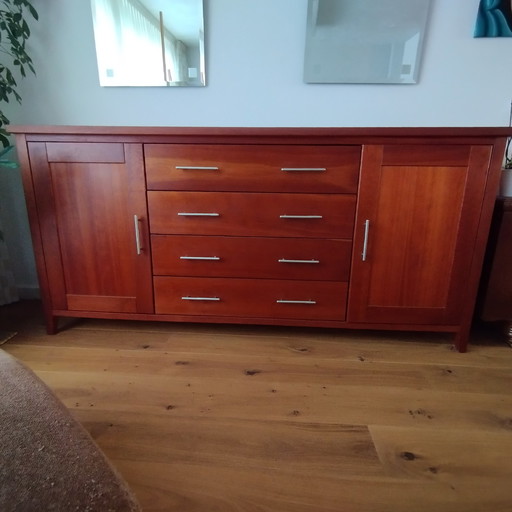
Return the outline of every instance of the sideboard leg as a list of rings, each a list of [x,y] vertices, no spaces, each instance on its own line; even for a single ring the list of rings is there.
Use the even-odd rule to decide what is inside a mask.
[[[57,333],[58,331],[58,317],[57,317],[53,315],[47,315],[46,318],[46,331],[48,335],[53,335]]]
[[[467,327],[463,325],[460,330],[455,334],[454,345],[457,350],[461,353],[467,352],[467,349],[471,326]]]

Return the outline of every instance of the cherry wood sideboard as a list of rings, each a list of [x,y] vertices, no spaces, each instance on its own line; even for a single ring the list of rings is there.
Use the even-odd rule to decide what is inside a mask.
[[[457,350],[466,350],[506,139],[512,132],[507,128],[217,128],[14,126],[24,185],[48,333],[56,332],[60,316],[173,321],[215,322],[372,329],[419,330],[454,333]]]

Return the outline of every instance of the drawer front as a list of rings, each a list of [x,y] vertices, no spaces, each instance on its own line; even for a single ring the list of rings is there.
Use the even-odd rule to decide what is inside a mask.
[[[171,234],[253,236],[266,236],[352,239],[353,232],[356,198],[352,195],[316,194],[285,194],[239,193],[188,192],[150,191],[148,195],[150,229],[152,234]]]
[[[342,282],[267,280],[207,278],[188,278],[155,276],[154,280],[155,298],[155,313],[161,314],[235,316],[258,318],[279,318],[323,320],[345,320],[347,283]]]
[[[144,148],[148,189],[155,190],[194,190],[284,192],[343,193],[356,193],[358,180],[361,150],[359,146],[327,146],[259,145],[251,146],[237,145],[146,144]]]
[[[152,235],[153,274],[158,275],[187,276],[257,278],[268,279],[329,280],[336,281],[348,281],[350,267],[351,241],[347,240],[317,239],[296,239],[196,236]]]

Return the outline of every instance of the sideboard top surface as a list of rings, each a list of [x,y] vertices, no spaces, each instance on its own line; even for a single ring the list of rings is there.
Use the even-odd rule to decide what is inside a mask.
[[[447,140],[451,142],[462,141],[473,143],[479,141],[480,143],[491,142],[495,139],[512,136],[512,127],[297,127],[183,127],[145,126],[82,126],[60,125],[15,125],[7,127],[12,134],[23,134],[30,141],[72,140],[76,137],[89,140],[105,139],[137,142],[174,142],[185,141],[195,143],[203,142],[261,144],[266,142],[271,143],[303,144],[307,143],[330,144],[357,144],[382,143],[400,139],[401,143],[429,142],[441,143]]]

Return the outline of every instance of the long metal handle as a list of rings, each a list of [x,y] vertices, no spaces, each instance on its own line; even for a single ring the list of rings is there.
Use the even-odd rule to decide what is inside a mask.
[[[320,262],[319,260],[313,259],[308,260],[292,259],[287,259],[283,258],[278,260],[279,263],[285,263],[312,264],[319,264]]]
[[[280,169],[282,170],[280,171],[289,172],[323,172],[327,170],[327,169],[323,167],[315,168],[301,168],[285,167]]]
[[[142,250],[140,238],[139,223],[140,221],[137,215],[134,215],[134,225],[135,231],[136,251],[137,255],[140,255],[142,252]]]
[[[209,212],[178,212],[177,215],[180,216],[187,216],[206,217],[219,217],[220,215],[219,213]]]
[[[285,219],[321,219],[324,217],[321,215],[294,215],[282,214],[284,215],[280,215],[280,218]]]
[[[219,167],[211,166],[175,166],[176,169],[181,170],[219,170]]]
[[[289,300],[279,299],[281,300],[276,300],[276,303],[285,304],[303,304],[312,305],[316,304],[316,301],[312,300]]]
[[[206,297],[188,296],[184,296],[180,298],[183,300],[198,301],[220,301],[220,298],[218,297]]]
[[[180,256],[180,259],[183,260],[202,260],[215,261],[219,261],[220,259],[220,257],[214,256]]]
[[[364,223],[364,236],[363,247],[361,257],[362,257],[362,261],[366,261],[367,257],[368,238],[369,236],[370,221],[367,218]]]

